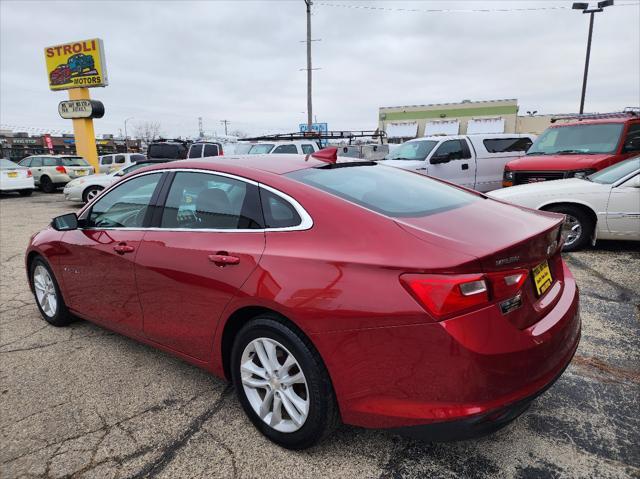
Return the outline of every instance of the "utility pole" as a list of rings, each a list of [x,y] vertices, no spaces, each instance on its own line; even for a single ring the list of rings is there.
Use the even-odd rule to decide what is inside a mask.
[[[202,117],[198,117],[199,136],[200,139],[204,138],[203,121]]]
[[[588,35],[586,55],[583,78],[580,106],[579,113],[583,115],[587,81],[590,57],[594,19],[594,14],[598,12],[602,12],[605,7],[612,6],[615,2],[612,0],[599,1],[596,9],[589,9],[589,3],[583,2],[574,2],[571,9],[582,10],[582,12],[590,14],[589,30]]]
[[[133,117],[129,117],[124,120],[125,141],[125,152],[128,153],[128,143],[127,126],[127,122],[130,120],[134,119]]]
[[[224,124],[225,132],[225,136],[228,136],[228,123],[230,123],[230,121],[228,120],[221,120],[220,123],[223,124]]]
[[[311,45],[311,12],[312,0],[304,0],[306,5],[307,36],[306,42],[307,66],[307,124],[308,132],[312,132],[312,121],[313,117],[312,106],[312,68]]]

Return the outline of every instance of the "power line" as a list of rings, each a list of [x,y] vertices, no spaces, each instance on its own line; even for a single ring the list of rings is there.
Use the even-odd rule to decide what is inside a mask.
[[[517,12],[543,11],[548,10],[572,10],[572,5],[537,7],[504,8],[446,9],[403,8],[399,7],[385,7],[366,5],[345,4],[337,3],[314,2],[314,5],[341,8],[391,12],[420,13],[494,13]],[[615,7],[636,6],[640,6],[640,3],[624,3],[614,5]]]

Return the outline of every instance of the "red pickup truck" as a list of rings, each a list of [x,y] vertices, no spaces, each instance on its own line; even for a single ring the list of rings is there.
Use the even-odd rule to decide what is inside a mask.
[[[640,150],[640,115],[634,111],[620,113],[593,115],[583,115],[576,117],[566,117],[552,120],[553,124],[536,139],[525,155],[506,164],[503,177],[503,187],[573,177],[582,177],[638,154]],[[570,121],[556,124],[557,120]]]

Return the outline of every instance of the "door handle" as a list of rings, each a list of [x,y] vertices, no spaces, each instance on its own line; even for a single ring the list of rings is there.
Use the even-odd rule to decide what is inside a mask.
[[[126,253],[129,253],[134,251],[136,249],[132,246],[130,246],[125,243],[121,243],[113,247],[114,251],[119,254],[122,255]]]
[[[422,167],[420,168],[416,168],[416,171],[424,171],[428,169],[426,167]]]
[[[469,165],[467,164],[462,164],[461,167],[462,170],[467,170],[469,169]]]
[[[226,252],[220,252],[216,254],[212,254],[208,256],[209,260],[218,266],[223,267],[229,265],[236,265],[240,263],[240,258],[232,255]]]

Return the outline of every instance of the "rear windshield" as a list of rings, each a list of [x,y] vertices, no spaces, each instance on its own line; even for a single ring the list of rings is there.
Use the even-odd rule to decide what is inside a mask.
[[[80,157],[64,157],[60,159],[63,166],[90,166],[89,164],[84,158]]]
[[[390,217],[420,217],[449,210],[463,206],[481,198],[476,195],[415,173],[400,169],[381,165],[367,165],[332,168],[314,168],[295,171],[286,175],[291,178],[322,190],[356,204]]]
[[[185,156],[186,148],[181,145],[173,144],[167,144],[159,143],[157,144],[152,144],[148,147],[147,156],[151,158],[183,159]]]
[[[21,167],[12,161],[3,158],[1,159],[0,160],[0,169],[12,169],[21,168]]]

